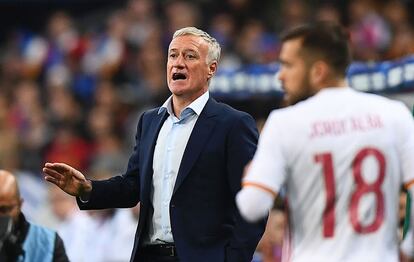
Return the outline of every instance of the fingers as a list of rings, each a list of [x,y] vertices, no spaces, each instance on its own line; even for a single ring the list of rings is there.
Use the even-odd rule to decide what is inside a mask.
[[[46,168],[43,168],[43,172],[46,174],[44,178],[45,180],[54,184],[58,186],[59,187],[61,187],[62,184],[64,179],[64,176],[61,174],[52,169],[48,168],[44,167]]]
[[[57,178],[58,175],[62,176],[66,176],[69,174],[80,180],[85,180],[85,176],[79,171],[72,167],[64,163],[46,163],[42,171],[48,174],[47,172],[51,172],[49,174]]]
[[[45,180],[54,184],[59,187],[60,187],[59,184],[59,180],[58,180],[55,178],[51,176],[46,175],[44,178],[45,178]]]
[[[77,170],[72,167],[66,164],[62,163],[45,163],[45,167],[48,168],[53,169],[59,172],[66,172],[73,171]]]
[[[60,173],[59,172],[55,170],[50,168],[44,167],[42,170],[45,174],[56,179],[62,179],[64,178],[64,174]]]
[[[66,164],[62,163],[45,163],[45,164],[42,170],[45,175],[44,178],[47,181],[54,184],[70,195],[77,196],[78,192],[86,190],[91,190],[91,186],[88,182],[83,174],[79,171]]]

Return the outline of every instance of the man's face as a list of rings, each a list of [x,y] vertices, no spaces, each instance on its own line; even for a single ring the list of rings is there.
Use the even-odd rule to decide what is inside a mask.
[[[309,78],[309,72],[310,70],[308,65],[306,65],[305,61],[300,54],[301,44],[301,39],[292,39],[294,40],[289,40],[283,43],[280,54],[279,59],[281,64],[281,68],[279,72],[279,78],[282,83],[283,88],[285,92],[285,99],[287,100],[288,104],[292,105],[307,98],[312,95],[312,89]]]
[[[21,201],[10,189],[8,192],[4,192],[4,194],[0,194],[0,216],[7,216],[12,217],[12,218],[15,224],[17,222],[21,211]]]
[[[212,65],[207,65],[206,61],[208,52],[208,45],[203,38],[190,35],[185,35],[177,37],[171,41],[168,52],[167,71],[167,82],[170,90],[175,96],[180,97],[180,96],[192,99],[196,98],[208,90],[208,80],[215,71],[216,67],[215,61]]]

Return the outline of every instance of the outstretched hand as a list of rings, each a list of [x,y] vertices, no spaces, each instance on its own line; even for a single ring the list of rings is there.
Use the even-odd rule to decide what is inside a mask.
[[[45,174],[45,180],[54,184],[70,195],[79,197],[88,194],[92,189],[92,185],[90,181],[86,179],[84,175],[79,171],[72,167],[66,164],[62,163],[46,163],[42,170]]]

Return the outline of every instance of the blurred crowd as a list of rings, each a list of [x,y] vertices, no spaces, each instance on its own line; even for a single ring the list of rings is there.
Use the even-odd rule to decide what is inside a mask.
[[[0,45],[0,167],[18,174],[25,203],[23,209],[30,219],[59,229],[72,261],[82,261],[83,253],[72,251],[76,249],[82,250],[82,244],[95,238],[96,248],[107,252],[90,251],[89,257],[98,254],[108,254],[106,258],[94,258],[87,261],[110,261],[111,248],[119,249],[118,245],[132,248],[138,209],[118,211],[113,210],[85,213],[79,213],[72,198],[65,197],[42,181],[41,167],[45,161],[66,163],[97,179],[120,173],[125,169],[129,154],[134,144],[134,134],[139,115],[145,109],[161,104],[170,95],[165,80],[166,51],[173,32],[177,29],[186,26],[196,26],[207,31],[219,41],[223,50],[219,70],[234,70],[248,64],[265,64],[277,61],[279,48],[278,35],[285,29],[303,22],[315,20],[328,20],[343,24],[349,29],[355,60],[366,61],[392,60],[414,53],[414,39],[413,18],[406,1],[400,0],[379,1],[369,0],[354,0],[338,6],[332,1],[325,3],[314,1],[287,0],[279,1],[227,0],[214,3],[206,0],[186,1],[130,0],[120,9],[92,15],[93,19],[80,19],[62,10],[51,13],[41,32],[35,32],[22,27],[10,32]],[[112,261],[127,261],[131,251],[126,249],[124,258],[117,258]],[[284,221],[278,213],[273,221]],[[93,227],[84,226],[91,221],[95,223]]]

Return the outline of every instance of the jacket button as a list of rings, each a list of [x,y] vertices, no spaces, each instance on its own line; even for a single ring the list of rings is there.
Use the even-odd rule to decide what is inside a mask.
[[[171,204],[171,208],[175,208],[175,204]]]

